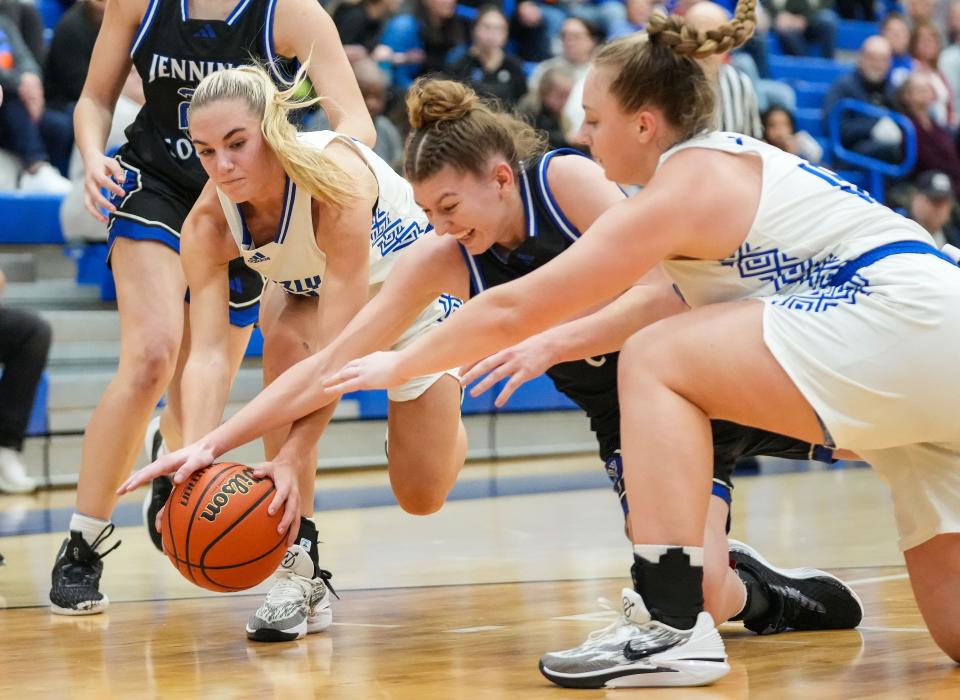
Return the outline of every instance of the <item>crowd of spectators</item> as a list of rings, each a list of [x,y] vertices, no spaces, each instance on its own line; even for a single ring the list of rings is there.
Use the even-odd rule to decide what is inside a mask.
[[[403,93],[420,74],[440,74],[470,83],[479,93],[523,114],[547,134],[551,146],[579,148],[575,136],[583,117],[580,105],[583,82],[591,56],[602,42],[644,30],[652,12],[662,9],[685,15],[699,29],[709,29],[728,19],[736,1],[732,0],[470,0],[320,0],[333,17],[378,130],[377,153],[399,168],[405,124]],[[918,156],[913,175],[933,170],[948,175],[960,199],[960,162],[956,136],[960,120],[960,0],[760,0],[756,36],[731,55],[714,57],[702,64],[718,97],[717,127],[757,136],[810,160],[834,165],[822,142],[795,128],[796,96],[788,83],[771,80],[767,51],[774,47],[783,54],[835,59],[838,21],[854,19],[876,22],[877,30],[856,54],[854,70],[835,81],[823,103],[824,119],[841,99],[851,98],[903,114],[914,127]],[[61,192],[69,189],[72,111],[81,90],[106,0],[76,0],[64,13],[51,36],[44,40],[42,21],[33,0],[0,0],[0,83],[9,97],[0,108],[0,146],[20,174],[17,179],[3,178],[4,160],[0,156],[0,187]],[[846,148],[889,163],[899,163],[905,153],[903,123],[891,118],[843,112],[839,139]],[[321,111],[305,122],[311,129],[325,126]],[[121,129],[137,106],[135,100],[115,128]]]

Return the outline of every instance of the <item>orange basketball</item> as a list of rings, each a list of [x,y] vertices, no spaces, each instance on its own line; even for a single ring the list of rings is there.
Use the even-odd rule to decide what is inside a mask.
[[[286,550],[286,536],[277,532],[282,510],[273,516],[268,515],[268,507],[275,494],[275,486],[269,478],[258,478],[253,475],[253,468],[233,462],[222,462],[194,473],[189,479],[175,487],[166,505],[162,518],[161,533],[164,552],[181,574],[195,584],[213,591],[236,591],[253,587],[267,578],[277,569]]]

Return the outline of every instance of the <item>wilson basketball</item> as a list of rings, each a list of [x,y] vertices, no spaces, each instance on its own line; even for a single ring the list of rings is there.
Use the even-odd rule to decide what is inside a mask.
[[[232,462],[216,463],[194,474],[187,480],[174,488],[162,516],[161,534],[164,552],[182,575],[195,584],[213,591],[236,591],[253,587],[267,578],[276,570],[286,550],[286,536],[277,532],[283,511],[271,516],[267,512],[276,490],[271,479],[254,477],[252,467]]]

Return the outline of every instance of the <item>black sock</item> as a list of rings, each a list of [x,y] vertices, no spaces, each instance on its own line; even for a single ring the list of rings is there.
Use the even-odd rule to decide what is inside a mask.
[[[745,585],[746,591],[746,600],[743,608],[738,614],[731,618],[732,621],[744,621],[758,618],[767,613],[770,607],[770,601],[768,591],[758,580],[745,570],[739,568],[735,571]]]
[[[703,609],[703,595],[702,586],[703,576],[702,555],[703,549],[698,547],[661,546],[653,545],[634,545],[634,563],[631,570],[635,590],[642,597],[647,608],[653,618],[678,629],[689,629],[696,624],[697,616]]]
[[[319,572],[318,555],[318,532],[316,526],[313,521],[305,517],[301,517],[296,543],[308,552],[314,567],[314,577],[315,579]]]

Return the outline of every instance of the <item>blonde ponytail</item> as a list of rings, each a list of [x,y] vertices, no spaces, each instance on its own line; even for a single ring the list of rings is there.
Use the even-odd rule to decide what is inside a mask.
[[[196,88],[188,110],[188,118],[207,104],[224,100],[243,100],[252,114],[260,118],[263,137],[280,162],[283,169],[296,184],[316,199],[337,209],[341,209],[356,199],[356,186],[351,177],[321,151],[305,143],[298,138],[296,129],[289,119],[290,112],[317,104],[322,100],[317,96],[304,100],[297,97],[301,83],[306,75],[308,61],[300,68],[290,87],[279,90],[267,72],[259,65],[250,65],[219,71],[207,76]]]

